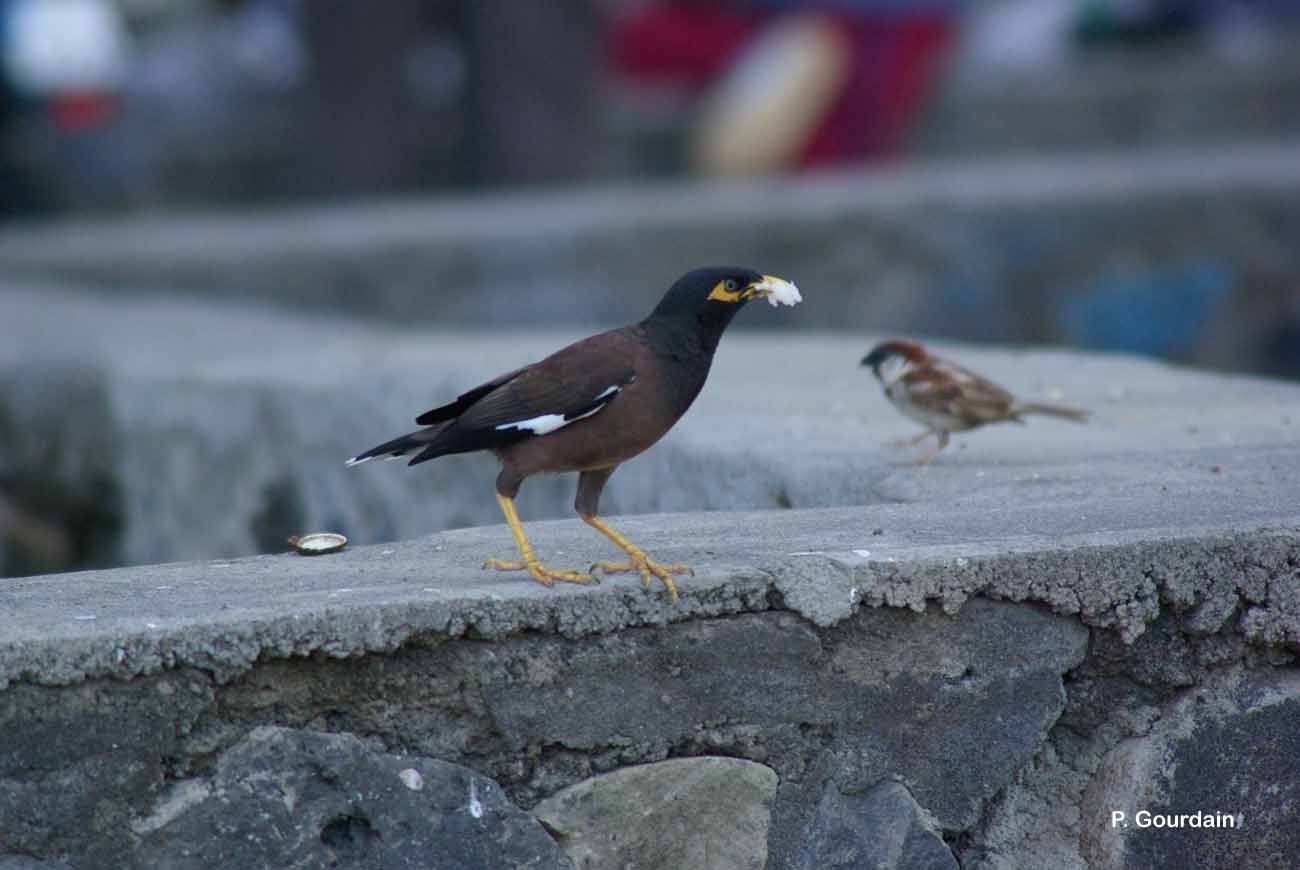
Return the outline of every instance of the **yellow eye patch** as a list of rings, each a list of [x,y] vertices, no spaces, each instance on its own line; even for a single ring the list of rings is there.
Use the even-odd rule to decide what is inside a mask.
[[[726,289],[727,280],[723,280],[718,282],[712,289],[710,293],[706,298],[712,301],[718,301],[730,303],[736,303],[751,297],[753,292],[751,288],[740,288],[733,290]]]

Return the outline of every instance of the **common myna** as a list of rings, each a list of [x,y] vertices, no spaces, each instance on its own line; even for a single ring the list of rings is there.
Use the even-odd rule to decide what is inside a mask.
[[[350,466],[378,457],[392,459],[414,453],[410,466],[445,455],[490,450],[503,465],[496,481],[496,495],[520,556],[518,560],[489,559],[483,567],[526,571],[547,587],[557,581],[595,583],[592,574],[544,567],[535,555],[518,518],[514,500],[524,479],[539,472],[580,472],[575,507],[580,518],[606,536],[628,556],[626,563],[599,562],[592,566],[608,572],[638,571],[647,590],[658,576],[675,602],[678,594],[671,575],[691,571],[686,565],[654,563],[642,550],[598,518],[599,495],[617,466],[656,443],[688,409],[704,385],[722,332],[747,301],[758,296],[773,304],[795,305],[802,299],[794,283],[735,266],[694,269],[675,282],[646,320],[579,340],[534,364],[505,373],[416,418],[424,428],[375,447],[347,461]]]
[[[950,433],[970,430],[992,423],[1008,421],[1023,423],[1023,416],[1031,414],[1047,415],[1075,422],[1086,422],[1088,411],[1049,403],[1022,402],[1005,389],[975,373],[927,352],[921,345],[910,341],[892,340],[877,345],[860,363],[872,369],[888,398],[900,412],[926,427],[926,431],[902,443],[915,445],[933,433],[937,439],[937,446],[922,457],[917,464],[925,465],[947,445]]]

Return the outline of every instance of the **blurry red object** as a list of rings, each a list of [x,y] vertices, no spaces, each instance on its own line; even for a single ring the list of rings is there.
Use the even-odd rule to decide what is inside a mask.
[[[840,95],[799,152],[798,166],[809,167],[894,156],[901,144],[906,130],[920,106],[951,41],[954,27],[954,13],[930,11],[854,14],[831,7],[822,11],[841,31],[851,51],[850,70]],[[614,68],[633,79],[680,84],[703,90],[727,71],[756,36],[780,12],[752,11],[705,3],[677,0],[639,7],[613,22],[609,37],[609,55]],[[803,10],[816,9],[818,4],[808,4]]]
[[[626,16],[615,20],[610,33],[610,55],[615,68],[631,77],[674,82],[704,87],[728,67],[738,52],[764,23],[765,14],[671,3],[641,7]]]
[[[116,100],[112,95],[100,92],[64,93],[52,100],[50,110],[55,123],[59,128],[68,132],[80,132],[100,126],[111,120],[116,110]]]
[[[883,158],[895,155],[907,128],[915,116],[951,42],[953,26],[951,16],[938,13],[868,17],[839,17],[838,22],[854,49],[854,66],[841,98],[809,142],[800,162],[804,166],[827,165],[855,158]]]

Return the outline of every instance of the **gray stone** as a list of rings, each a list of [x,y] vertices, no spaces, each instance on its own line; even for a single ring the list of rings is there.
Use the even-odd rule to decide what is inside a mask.
[[[945,829],[961,829],[973,824],[986,800],[1002,788],[1036,752],[1065,705],[1060,676],[1083,660],[1089,636],[1078,624],[1032,610],[973,600],[960,620],[934,615],[905,618],[888,611],[852,626],[870,639],[855,649],[846,643],[836,654],[834,668],[853,683],[885,690],[867,709],[887,711],[888,716],[866,716],[854,727],[847,727],[835,752],[839,781],[845,786],[859,788],[889,775],[900,776],[919,800]]]
[[[1067,680],[1068,705],[1039,754],[1020,770],[1010,785],[995,797],[975,830],[960,839],[962,866],[971,870],[1036,870],[1043,867],[1083,870],[1091,867],[1120,865],[1086,859],[1081,849],[1101,836],[1100,826],[1110,823],[1108,817],[1084,810],[1086,793],[1099,789],[1094,777],[1104,777],[1104,762],[1129,741],[1141,744],[1176,710],[1178,704],[1199,686],[1214,686],[1241,664],[1251,668],[1254,677],[1267,682],[1293,672],[1297,657],[1282,650],[1255,647],[1227,625],[1219,635],[1206,635],[1183,628],[1185,622],[1176,611],[1165,612],[1138,640],[1126,644],[1116,632],[1094,631],[1086,661],[1071,671]],[[1217,560],[1221,551],[1211,547],[1203,552]],[[1182,584],[1171,584],[1171,593]],[[1122,779],[1132,771],[1121,770]]]
[[[762,870],[766,863],[769,820],[778,775],[765,765],[733,758],[702,757],[677,759],[626,768],[578,783],[539,803],[532,811],[556,836],[578,870],[600,870],[617,867],[626,870],[677,870],[694,867],[716,870]]]
[[[1233,669],[1188,693],[1164,712],[1148,734],[1123,741],[1107,754],[1088,788],[1082,807],[1081,852],[1091,866],[1137,868],[1178,867],[1193,870],[1243,867],[1278,870],[1294,867],[1300,848],[1300,673],[1293,670],[1254,673]]]
[[[833,629],[825,640],[824,694],[816,702],[832,719],[812,718],[808,725],[820,725],[821,756],[814,755],[810,771],[772,762],[783,775],[771,848],[781,866],[799,860],[806,843],[805,830],[815,826],[815,808],[825,797],[820,787],[808,788],[823,777],[847,794],[864,794],[883,780],[899,780],[940,830],[963,830],[980,819],[986,805],[1040,749],[1065,704],[1060,675],[1082,661],[1089,636],[1075,624],[1035,611],[977,600],[969,602],[955,619],[932,612],[916,615],[893,611],[864,615]]]
[[[21,684],[0,693],[0,853],[7,851],[46,857],[65,853],[79,855],[79,866],[106,867],[122,866],[131,847],[130,818],[149,804],[167,779],[168,761],[182,754],[182,743],[213,700],[211,683],[194,671],[182,670],[122,683],[90,682],[61,691]]]
[[[883,782],[861,794],[844,794],[832,783],[828,784],[818,804],[812,823],[805,831],[795,870],[957,870],[958,864],[933,823],[900,782]]]
[[[21,856],[0,854],[0,870],[70,870],[70,866],[65,862],[58,859],[42,860]]]
[[[1075,767],[1086,765],[1079,757],[1082,753],[1070,753],[1070,763],[1060,757],[1052,740],[1069,728],[1059,722],[1049,740],[1032,760],[1019,771],[1010,785],[995,797],[980,824],[958,841],[963,844],[958,853],[962,870],[1091,870],[1079,854],[1079,804],[1087,776]]]
[[[266,727],[255,730],[242,742],[222,755],[212,778],[177,781],[146,816],[136,819],[131,827],[140,840],[133,866],[174,870],[245,870],[252,867],[442,868],[468,870],[487,868],[570,868],[571,864],[534,818],[511,804],[493,781],[466,768],[425,758],[404,757],[377,752],[355,737]]]
[[[789,741],[789,729],[827,730],[837,778],[849,789],[863,789],[888,776],[900,776],[946,828],[971,825],[982,806],[1036,750],[1064,705],[1060,675],[1082,660],[1088,634],[1079,624],[1030,609],[972,600],[959,617],[868,610],[821,638],[800,621],[782,616],[745,616],[591,641],[577,648],[551,641],[530,641],[527,656],[533,667],[519,678],[483,685],[484,699],[509,745],[556,744],[584,751],[617,744],[631,747],[678,746],[714,722],[749,726],[752,740],[766,747],[783,778],[821,741]]]

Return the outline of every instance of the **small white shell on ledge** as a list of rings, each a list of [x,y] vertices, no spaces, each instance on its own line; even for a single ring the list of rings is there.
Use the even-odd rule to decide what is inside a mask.
[[[347,538],[341,534],[329,532],[322,532],[300,536],[292,536],[287,540],[301,555],[320,555],[337,552],[343,549],[347,543]]]

